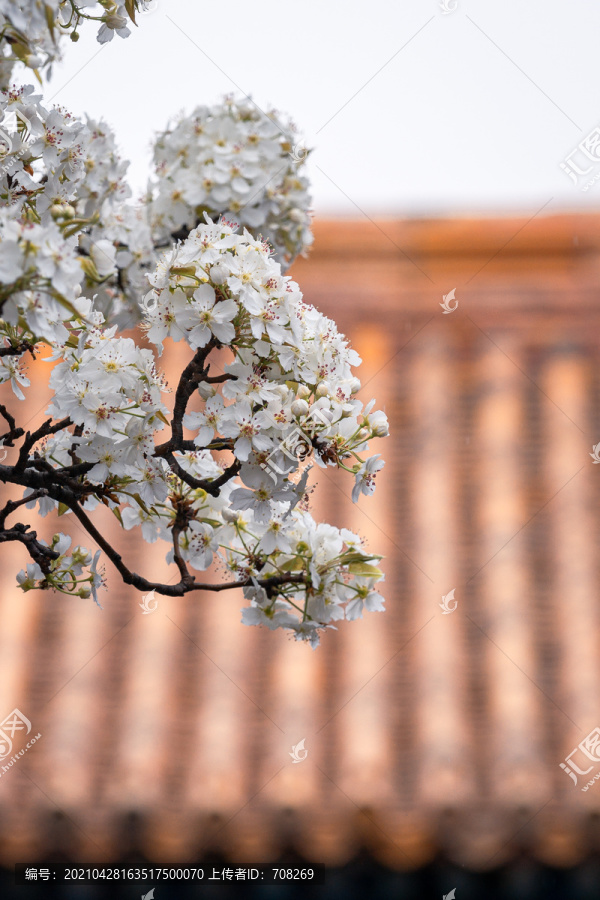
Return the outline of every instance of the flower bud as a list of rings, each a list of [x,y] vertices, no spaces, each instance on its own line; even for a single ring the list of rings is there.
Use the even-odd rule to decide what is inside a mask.
[[[326,381],[322,381],[317,387],[315,392],[317,397],[321,397],[325,396],[330,392],[330,385]]]
[[[222,285],[226,280],[230,273],[226,267],[218,264],[211,266],[210,273],[210,278],[213,283],[218,285]]]
[[[389,435],[389,426],[387,421],[382,421],[374,425],[372,429],[373,435],[379,437],[385,437]]]
[[[198,392],[202,398],[202,399],[206,400],[211,397],[216,395],[217,391],[216,387],[205,382],[201,382],[198,387]]]
[[[118,30],[127,27],[128,19],[117,12],[110,11],[102,17],[107,27],[114,30]]]
[[[282,399],[282,403],[286,401],[290,392],[288,388],[285,384],[279,384],[272,387],[273,392],[277,394]]]
[[[291,408],[292,413],[295,417],[299,417],[307,415],[309,408],[309,404],[303,399],[297,399],[292,403]]]
[[[73,218],[75,214],[75,209],[69,204],[55,203],[50,208],[51,217],[55,219],[62,218]]]
[[[226,508],[221,513],[224,520],[228,523],[232,524],[237,522],[239,516],[239,512]]]
[[[300,384],[296,393],[298,399],[306,399],[311,395],[311,391],[305,384]]]
[[[361,386],[361,382],[358,378],[354,377],[350,383],[350,391],[352,395],[356,394],[360,390]]]

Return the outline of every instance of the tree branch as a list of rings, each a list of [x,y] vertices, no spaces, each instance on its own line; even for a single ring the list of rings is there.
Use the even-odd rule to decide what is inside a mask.
[[[271,589],[287,584],[305,583],[306,579],[303,574],[293,574],[262,579],[256,579],[248,578],[242,581],[226,582],[218,584],[204,583],[193,581],[187,583],[182,580],[177,584],[164,584],[151,581],[136,573],[130,571],[123,561],[121,556],[100,533],[93,524],[85,512],[75,503],[71,508],[74,514],[86,530],[115,566],[125,583],[131,585],[139,591],[153,591],[166,596],[182,596],[192,591],[199,590],[217,592],[249,586],[255,583],[266,589]]]
[[[47,436],[57,433],[72,424],[71,419],[67,417],[52,425],[52,419],[47,420],[33,433],[27,432],[26,436],[20,451],[18,460],[14,468],[16,472],[20,472],[25,469],[29,460],[29,452],[37,442]]]
[[[60,554],[49,547],[40,543],[37,538],[37,533],[29,531],[29,526],[19,523],[8,530],[0,531],[0,543],[15,541],[19,542],[26,546],[32,560],[39,565],[44,574],[48,574],[50,570],[51,564],[54,560],[58,559]]]
[[[15,419],[8,411],[4,405],[0,404],[0,414],[5,420],[9,427],[9,431],[3,435],[0,435],[0,440],[2,441],[2,445],[11,447],[14,446],[14,441],[20,438],[25,433],[23,428],[17,428]]]
[[[6,526],[6,520],[8,516],[17,509],[26,504],[43,496],[47,496],[48,492],[45,488],[40,488],[17,501],[9,500],[0,512],[0,531],[4,530]]]
[[[118,552],[96,527],[80,504],[92,493],[104,500],[112,489],[104,485],[91,485],[84,480],[94,463],[81,463],[74,451],[71,455],[73,465],[56,468],[38,454],[30,455],[37,442],[74,424],[68,416],[57,422],[48,419],[32,433],[17,428],[15,418],[0,404],[0,414],[8,424],[9,430],[4,440],[10,446],[17,437],[25,436],[16,465],[10,466],[0,465],[0,481],[29,488],[32,493],[16,501],[9,500],[0,512],[0,543],[15,541],[24,543],[31,557],[45,573],[49,572],[52,561],[60,555],[39,542],[36,533],[28,530],[29,526],[20,523],[7,530],[5,521],[11,513],[33,500],[48,497],[70,509],[90,537],[114,565],[124,582],[140,591],[153,591],[166,596],[182,596],[192,591],[202,590],[216,592],[246,587],[255,584],[265,588],[270,596],[278,588],[288,584],[305,584],[306,576],[301,573],[289,573],[268,578],[250,578],[215,584],[196,582],[181,554],[179,539],[189,522],[185,509],[177,510],[173,527],[174,560],[181,578],[177,584],[154,582],[129,569]],[[222,486],[239,473],[242,464],[236,458],[215,480],[197,479],[184,470],[174,454],[205,449],[233,449],[233,441],[217,440],[218,447],[198,448],[193,442],[183,439],[183,421],[189,400],[201,381],[221,383],[231,379],[229,375],[209,377],[206,360],[212,349],[221,345],[212,337],[206,347],[199,349],[182,373],[176,392],[171,427],[171,439],[155,448],[154,455],[164,458],[182,481],[194,489],[201,489],[217,497]]]
[[[35,355],[34,351],[35,345],[30,343],[31,342],[25,340],[20,342],[15,346],[4,347],[0,348],[0,358],[7,356],[17,356],[29,351],[35,360]]]
[[[203,379],[204,382],[211,384],[223,383],[229,380],[238,380],[237,376],[227,373],[217,376],[208,376]]]

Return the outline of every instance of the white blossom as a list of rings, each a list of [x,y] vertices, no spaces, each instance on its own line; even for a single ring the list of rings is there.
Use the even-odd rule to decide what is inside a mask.
[[[194,228],[206,213],[212,218],[223,216],[245,226],[271,244],[279,261],[288,264],[311,245],[308,182],[301,170],[304,160],[295,159],[292,151],[299,138],[292,123],[274,111],[265,114],[250,99],[227,97],[220,103],[210,106],[200,106],[157,136],[154,151],[155,177],[150,187],[153,230],[170,244],[171,236],[183,227],[189,231]]]

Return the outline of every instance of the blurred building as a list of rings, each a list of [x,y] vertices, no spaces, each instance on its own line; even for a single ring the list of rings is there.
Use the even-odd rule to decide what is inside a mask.
[[[123,587],[111,568],[103,613],[91,603],[14,589],[15,554],[5,551],[0,572],[0,717],[20,709],[43,737],[0,778],[0,864],[48,859],[102,863],[131,858],[178,864],[214,855],[235,862],[269,862],[290,854],[337,869],[364,858],[402,874],[442,865],[458,873],[517,869],[523,859],[545,871],[578,867],[580,890],[542,896],[592,897],[600,882],[591,866],[599,845],[600,782],[581,790],[600,770],[599,583],[600,469],[591,455],[600,438],[600,218],[592,215],[529,219],[317,222],[314,251],[292,271],[307,299],[335,320],[361,355],[362,398],[375,397],[392,422],[392,436],[375,449],[387,459],[374,497],[351,504],[351,479],[329,469],[319,475],[316,516],[359,531],[385,559],[387,610],[329,631],[316,651],[285,636],[239,625],[242,600],[238,594],[158,599],[157,611],[143,616],[138,593]],[[134,569],[161,575],[163,553],[110,524],[112,538]],[[165,360],[172,384],[180,367],[181,348],[170,349]],[[302,740],[308,754],[296,765],[289,753]],[[44,408],[42,383],[34,385],[32,404]],[[58,525],[44,522],[40,533],[52,533]]]

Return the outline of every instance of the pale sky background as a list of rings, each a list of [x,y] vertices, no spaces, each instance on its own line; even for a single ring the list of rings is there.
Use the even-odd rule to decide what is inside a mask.
[[[272,105],[291,115],[314,148],[309,164],[316,213],[355,216],[362,214],[443,215],[477,212],[534,212],[547,203],[546,214],[569,208],[600,209],[600,181],[586,193],[560,169],[560,163],[600,122],[598,47],[600,4],[595,0],[459,0],[455,11],[443,15],[439,0],[265,0],[211,0],[158,0],[156,11],[145,14],[131,36],[100,48],[91,22],[76,45],[65,41],[65,61],[56,67],[44,96],[74,111],[104,118],[115,128],[123,155],[131,160],[130,182],[142,190],[149,172],[152,134],[180,110],[191,111],[196,104],[216,102],[225,92],[249,93],[262,108]],[[600,171],[600,159],[590,174]]]

